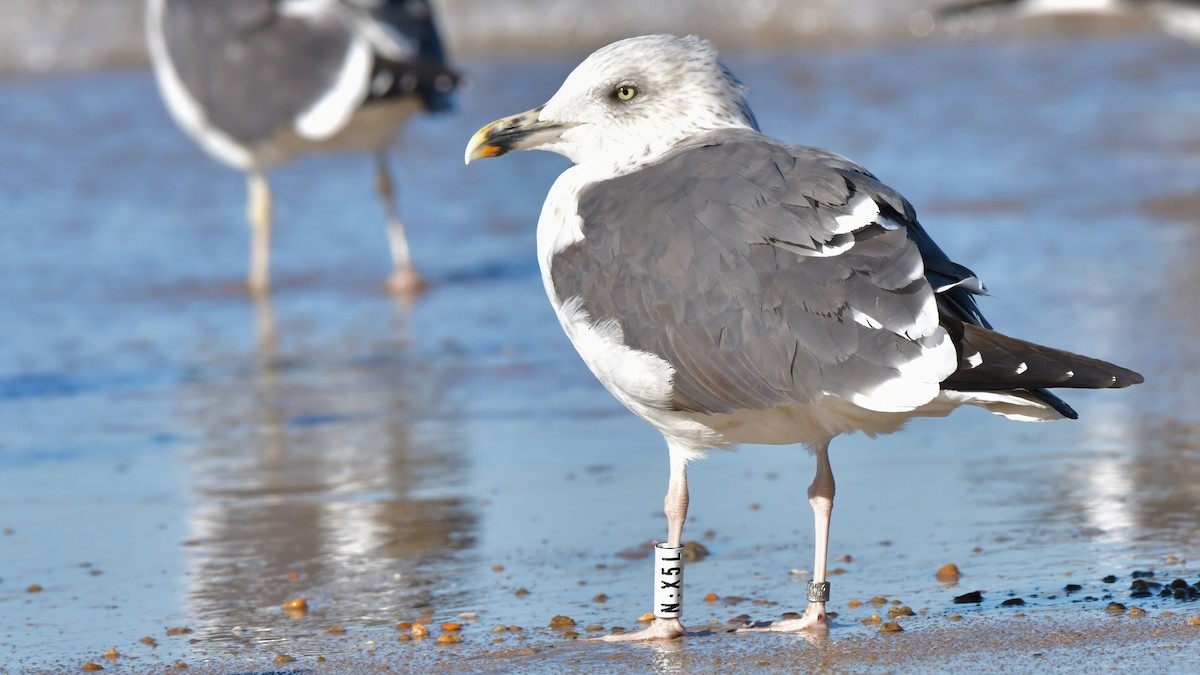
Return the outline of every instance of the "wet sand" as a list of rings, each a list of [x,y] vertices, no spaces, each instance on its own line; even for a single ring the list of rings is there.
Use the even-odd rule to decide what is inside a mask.
[[[1081,421],[1026,426],[972,411],[913,423],[898,436],[838,438],[831,454],[839,485],[831,544],[835,627],[826,640],[719,630],[800,610],[811,556],[811,515],[803,496],[813,465],[801,448],[755,447],[715,455],[694,467],[687,539],[703,543],[710,555],[688,567],[685,623],[714,632],[658,646],[594,645],[547,628],[555,614],[573,617],[580,637],[633,626],[649,605],[647,542],[662,537],[667,456],[660,437],[613,402],[577,359],[545,301],[533,255],[533,229],[542,198],[564,160],[530,153],[462,168],[461,147],[478,125],[546,99],[574,62],[549,58],[466,62],[475,84],[455,116],[416,123],[398,154],[401,199],[417,263],[434,285],[414,303],[398,303],[379,290],[389,263],[367,157],[308,160],[274,175],[279,219],[274,301],[255,305],[237,289],[246,261],[241,177],[206,159],[168,121],[145,71],[0,81],[0,124],[11,132],[0,178],[5,283],[0,286],[0,430],[0,672],[74,672],[89,660],[112,672],[157,672],[183,661],[194,672],[512,671],[1073,670],[1194,671],[1200,602],[1172,597],[1134,597],[1134,571],[1195,585],[1200,489],[1200,421],[1195,412],[1200,310],[1190,293],[1198,279],[1200,162],[1200,50],[1162,38],[1110,36],[1062,41],[939,43],[819,52],[731,55],[765,131],[849,154],[906,194],[944,249],[981,275],[993,293],[983,310],[1005,332],[1120,362],[1145,373],[1148,384],[1127,391],[1068,393]],[[860,621],[895,605],[914,609],[895,635]],[[431,638],[402,642],[398,622],[430,621]],[[436,645],[442,622],[463,622],[461,644]],[[952,585],[933,577],[949,561],[965,575]],[[983,590],[980,605],[954,605],[954,596]],[[309,610],[289,616],[281,606],[300,596]]]

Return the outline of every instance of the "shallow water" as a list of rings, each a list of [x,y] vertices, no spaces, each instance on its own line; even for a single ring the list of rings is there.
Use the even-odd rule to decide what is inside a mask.
[[[254,304],[239,291],[246,247],[241,177],[207,159],[172,126],[145,71],[0,81],[0,127],[8,130],[0,173],[0,326],[0,636],[0,671],[74,670],[114,645],[123,655],[106,669],[141,673],[184,661],[194,670],[267,672],[280,652],[313,669],[319,654],[340,670],[385,664],[411,670],[723,670],[735,665],[870,670],[875,650],[929,670],[1013,666],[1012,652],[1063,669],[1088,658],[1180,668],[1184,617],[1200,614],[1197,603],[1128,597],[1132,570],[1194,581],[1200,494],[1200,420],[1192,404],[1198,393],[1200,310],[1192,297],[1200,248],[1200,51],[1162,38],[1108,39],[928,44],[816,53],[730,54],[768,133],[848,153],[908,196],[945,250],[981,275],[994,293],[983,309],[1004,332],[1122,362],[1146,374],[1147,384],[1127,391],[1069,393],[1081,421],[1027,426],[975,411],[915,422],[898,436],[838,438],[831,455],[839,489],[831,541],[835,626],[828,641],[717,633],[651,649],[586,646],[544,628],[557,613],[587,625],[630,627],[649,606],[649,565],[638,549],[664,534],[665,449],[660,437],[609,398],[577,359],[545,301],[533,254],[533,228],[543,195],[565,160],[526,153],[463,168],[461,148],[480,123],[541,103],[574,64],[565,59],[468,61],[475,84],[454,116],[415,122],[397,154],[402,204],[418,264],[434,286],[413,303],[397,303],[378,289],[388,267],[381,215],[363,156],[306,160],[274,175],[279,224],[273,302]],[[712,554],[688,568],[687,624],[726,623],[743,612],[760,621],[801,607],[813,536],[805,493],[813,461],[800,448],[752,447],[713,456],[691,470],[692,505],[685,538],[702,541]],[[845,606],[875,595],[929,611],[885,643],[859,621],[880,608]],[[444,621],[472,612],[459,646],[401,643],[393,624],[424,617]],[[1149,624],[1105,614],[1109,600],[1144,606]],[[932,572],[951,561],[966,574],[956,586],[937,582]],[[287,617],[279,606],[298,595],[311,605],[307,616]],[[955,594],[984,590],[983,605],[953,605]],[[1012,595],[1026,600],[1023,619],[998,603]],[[495,624],[523,626],[493,644]]]

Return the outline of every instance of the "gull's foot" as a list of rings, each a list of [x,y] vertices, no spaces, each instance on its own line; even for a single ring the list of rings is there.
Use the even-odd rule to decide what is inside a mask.
[[[828,631],[828,620],[823,603],[810,603],[805,612],[800,618],[767,622],[761,622],[737,628],[734,632],[756,632],[760,631],[783,632]]]
[[[386,287],[390,292],[398,295],[411,296],[418,294],[426,288],[426,282],[420,277],[412,266],[408,266],[402,268],[396,269],[389,277],[386,282]]]
[[[623,633],[601,636],[593,639],[601,641],[615,642],[662,640],[674,639],[683,636],[685,631],[681,622],[677,619],[669,619],[657,618],[647,627],[639,631],[628,633]]]

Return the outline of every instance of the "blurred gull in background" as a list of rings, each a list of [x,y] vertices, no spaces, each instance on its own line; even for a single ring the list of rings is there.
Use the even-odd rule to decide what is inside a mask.
[[[1148,16],[1154,20],[1168,33],[1183,39],[1200,40],[1200,0],[968,0],[964,2],[947,5],[939,10],[939,17],[945,19],[964,18],[998,9],[1015,13],[1023,17],[1070,14],[1123,14]]]
[[[430,6],[423,0],[147,0],[146,26],[149,51],[164,101],[177,123],[212,156],[246,173],[249,193],[247,211],[252,237],[248,285],[256,295],[268,291],[272,209],[266,171],[306,152],[359,151],[374,153],[377,164],[377,187],[386,212],[388,237],[394,269],[388,283],[391,290],[409,292],[421,284],[412,263],[404,227],[398,213],[386,152],[402,124],[415,113],[448,111],[459,78],[447,65]]]

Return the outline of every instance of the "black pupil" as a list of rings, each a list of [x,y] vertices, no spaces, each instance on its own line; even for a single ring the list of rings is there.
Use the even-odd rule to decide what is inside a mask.
[[[623,86],[619,88],[618,93],[621,98],[627,99],[632,98],[634,90],[628,86]]]

